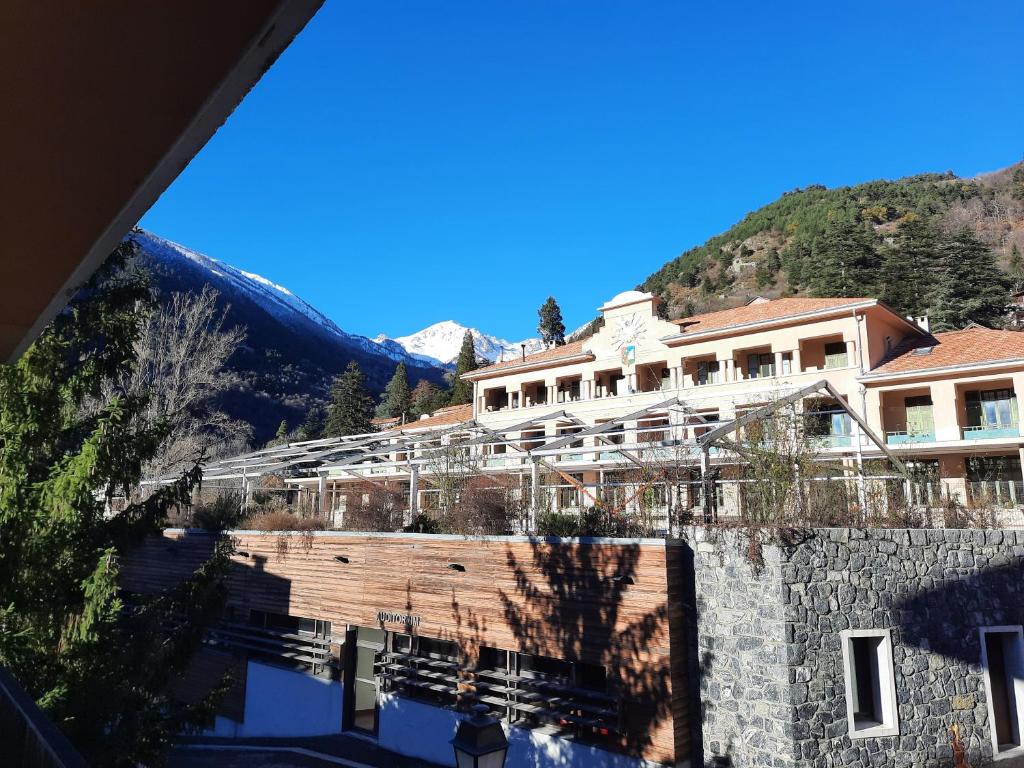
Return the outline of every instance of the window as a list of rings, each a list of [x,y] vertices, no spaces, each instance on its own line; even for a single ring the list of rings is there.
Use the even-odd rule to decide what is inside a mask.
[[[987,429],[1015,428],[1018,422],[1018,412],[1017,403],[1014,391],[1010,389],[996,389],[994,390],[966,392],[965,396],[967,423],[969,427],[979,427]]]
[[[847,708],[848,730],[850,738],[863,738],[898,735],[899,733],[890,630],[848,630],[841,633]]]
[[[909,396],[904,399],[908,435],[934,435],[933,403],[930,395]]]
[[[697,381],[697,385],[713,384],[720,383],[721,379],[720,366],[720,361],[715,360],[711,361],[702,361],[698,362]]]
[[[749,379],[773,377],[775,373],[774,355],[771,353],[761,353],[747,355],[747,375]]]
[[[825,369],[845,367],[849,364],[847,354],[845,342],[839,341],[824,344],[825,362]]]
[[[1021,626],[997,626],[980,629],[982,664],[984,669],[985,691],[993,749],[996,754],[1020,750],[1022,725],[1020,705],[1024,695],[1024,639]]]

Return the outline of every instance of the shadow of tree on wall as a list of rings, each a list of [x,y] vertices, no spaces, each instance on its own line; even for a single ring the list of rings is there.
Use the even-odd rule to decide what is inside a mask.
[[[505,618],[522,651],[556,658],[600,664],[608,670],[609,691],[622,697],[624,735],[621,746],[634,755],[648,752],[657,726],[668,717],[672,709],[670,678],[668,597],[654,609],[638,617],[622,617],[623,599],[629,589],[643,589],[638,572],[639,545],[549,544],[537,539],[532,542],[532,567],[520,561],[510,548],[505,555],[516,584],[514,595],[499,589]],[[666,653],[649,652],[649,648],[661,646]]]

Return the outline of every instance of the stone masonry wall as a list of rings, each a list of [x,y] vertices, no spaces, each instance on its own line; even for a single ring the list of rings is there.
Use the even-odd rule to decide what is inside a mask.
[[[1022,624],[1024,613],[1024,531],[823,529],[804,532],[788,546],[765,547],[765,566],[759,570],[751,566],[742,535],[693,532],[700,648],[710,654],[700,683],[705,712],[703,741],[707,766],[717,758],[739,768],[768,765],[831,768],[835,766],[952,766],[949,727],[959,722],[972,766],[983,764],[992,754],[978,629],[985,626]],[[850,740],[848,735],[841,636],[845,629],[891,629],[900,736]]]
[[[786,662],[785,610],[782,582],[783,555],[777,550],[766,551],[765,566],[755,575],[735,536],[693,529],[689,538],[693,544],[697,624],[697,643],[704,758],[705,766],[767,767],[789,768],[795,765],[793,757],[793,709],[789,699],[789,672]]]

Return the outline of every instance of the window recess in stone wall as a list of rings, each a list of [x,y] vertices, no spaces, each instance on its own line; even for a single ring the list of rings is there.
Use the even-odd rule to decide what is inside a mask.
[[[899,730],[891,636],[891,631],[887,629],[874,630],[848,630],[841,633],[849,737],[853,739],[899,735]]]
[[[1022,741],[1024,702],[1024,635],[1020,626],[996,626],[980,628],[982,663],[984,670],[985,692],[988,711],[993,752],[1000,758],[1023,752]]]

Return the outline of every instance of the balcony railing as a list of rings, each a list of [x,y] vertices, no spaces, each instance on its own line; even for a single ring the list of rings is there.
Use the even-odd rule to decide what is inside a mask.
[[[888,431],[886,434],[886,444],[895,445],[915,443],[922,443],[935,442],[935,432]]]
[[[1013,424],[1004,426],[984,425],[977,425],[962,427],[963,439],[968,440],[989,439],[1021,436],[1018,425]]]
[[[991,481],[976,481],[967,483],[967,494],[972,502],[990,504],[996,506],[1014,507],[1024,505],[1024,483],[1019,481],[993,480]]]
[[[820,448],[844,448],[852,446],[852,439],[851,435],[841,434],[831,434],[829,435],[821,435],[813,436],[812,439],[815,445]]]
[[[3,766],[29,766],[33,768],[87,768],[86,762],[74,749],[66,738],[36,705],[32,699],[5,669],[0,668],[0,754]]]

